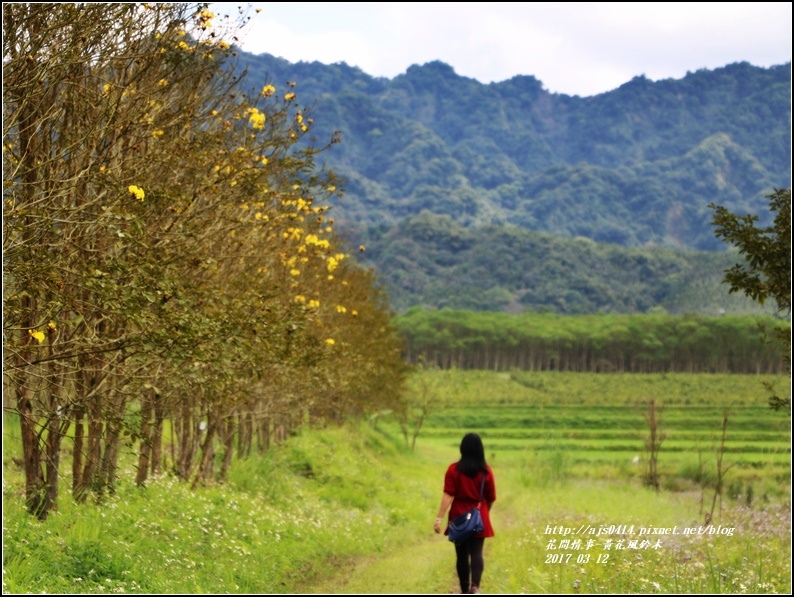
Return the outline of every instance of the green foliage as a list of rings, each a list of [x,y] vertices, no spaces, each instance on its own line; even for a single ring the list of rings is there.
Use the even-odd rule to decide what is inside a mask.
[[[785,315],[791,313],[791,189],[777,190],[769,196],[769,209],[774,218],[773,226],[762,228],[756,227],[759,217],[755,215],[738,216],[729,212],[725,207],[711,204],[715,210],[714,221],[716,236],[737,247],[740,255],[744,258],[745,264],[737,264],[725,273],[725,283],[729,285],[731,292],[743,292],[754,300],[762,304],[770,298],[775,301],[778,311]]]
[[[774,225],[764,228],[757,227],[758,215],[737,216],[722,206],[712,204],[716,229],[716,236],[737,247],[740,255],[744,258],[745,264],[736,264],[725,272],[724,283],[728,285],[731,293],[742,292],[762,305],[770,297],[776,304],[778,314],[790,318],[791,312],[791,189],[782,189],[768,195],[770,212],[774,217]],[[790,325],[774,325],[773,337],[778,342],[785,362],[790,366],[791,351],[791,340]],[[787,408],[790,414],[791,402],[774,394],[770,398],[770,405],[775,409]]]

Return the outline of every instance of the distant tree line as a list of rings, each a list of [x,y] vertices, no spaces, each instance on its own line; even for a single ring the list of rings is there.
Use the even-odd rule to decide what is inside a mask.
[[[519,315],[448,310],[426,311],[416,308],[396,317],[396,324],[405,340],[405,355],[410,362],[445,368],[543,371],[661,373],[666,372],[706,372],[715,373],[774,374],[788,371],[778,346],[758,342],[762,334],[758,324],[773,323],[772,317],[722,317],[606,314],[573,316],[527,313]]]

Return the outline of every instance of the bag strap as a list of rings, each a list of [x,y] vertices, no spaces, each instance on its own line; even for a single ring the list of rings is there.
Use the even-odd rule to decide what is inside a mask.
[[[479,509],[484,497],[484,488],[485,480],[487,476],[488,472],[484,472],[483,477],[481,483],[479,501],[477,507]]]

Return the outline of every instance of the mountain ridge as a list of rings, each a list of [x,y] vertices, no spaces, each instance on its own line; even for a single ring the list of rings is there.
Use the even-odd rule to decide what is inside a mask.
[[[790,134],[791,63],[765,68],[742,62],[691,72],[682,78],[653,81],[640,74],[610,92],[584,97],[548,92],[534,75],[520,75],[487,85],[460,75],[440,60],[413,66],[394,78],[374,77],[349,64],[292,63],[268,54],[254,56],[241,52],[239,66],[249,68],[249,82],[297,82],[298,102],[316,121],[309,136],[319,145],[338,130],[343,140],[320,158],[346,180],[343,195],[335,200],[337,229],[345,229],[354,246],[365,241],[374,251],[364,256],[394,296],[404,294],[398,285],[427,265],[402,261],[403,273],[380,261],[378,246],[390,245],[405,219],[428,213],[449,218],[464,229],[509,226],[570,239],[579,238],[625,247],[663,247],[694,251],[722,251],[727,247],[713,236],[710,203],[718,203],[737,213],[756,213],[762,226],[770,220],[765,196],[775,188],[790,188],[791,155]],[[413,296],[422,304],[433,303],[418,295]],[[506,286],[495,279],[491,289]]]

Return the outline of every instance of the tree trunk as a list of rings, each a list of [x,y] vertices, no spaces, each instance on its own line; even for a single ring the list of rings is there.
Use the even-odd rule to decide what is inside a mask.
[[[178,424],[180,428],[178,459],[176,470],[178,475],[185,480],[189,478],[194,455],[194,447],[198,439],[194,430],[192,411],[187,399],[183,399],[180,419]]]
[[[141,433],[139,453],[137,472],[135,482],[137,486],[144,486],[148,476],[153,437],[152,428],[153,399],[147,395],[141,397]]]
[[[208,423],[206,435],[201,447],[202,455],[192,486],[194,490],[199,483],[204,483],[211,474],[212,470],[212,462],[214,455],[213,443],[218,425],[218,415],[210,409],[208,412]]]
[[[106,488],[111,495],[115,493],[116,474],[120,442],[123,423],[123,416],[126,406],[126,399],[122,396],[119,401],[115,406],[114,412],[107,425],[105,441],[105,450],[100,465],[98,484],[100,494]]]
[[[26,507],[29,513],[39,515],[42,507],[44,498],[43,494],[44,482],[41,464],[41,448],[36,431],[36,424],[31,401],[29,397],[29,390],[20,382],[16,388],[17,402],[21,431],[21,436],[23,447],[24,465],[26,480]]]
[[[82,408],[76,407],[74,418],[75,431],[72,466],[72,491],[74,497],[82,485],[84,430],[83,420],[84,412]]]
[[[245,445],[246,441],[245,434],[245,421],[248,414],[239,414],[237,417],[238,420],[237,425],[237,433],[238,437],[237,444],[237,457],[240,461],[245,455]]]
[[[85,438],[86,448],[80,458],[85,460],[82,470],[77,476],[79,484],[74,487],[73,498],[80,503],[84,502],[88,492],[94,481],[94,476],[98,466],[101,452],[101,438],[103,428],[101,406],[101,396],[93,393],[98,382],[98,374],[91,369],[92,363],[88,362],[79,362],[78,366],[82,369],[81,374],[82,387],[77,390],[79,408],[84,411],[87,418],[87,434]]]
[[[94,485],[95,479],[95,475],[99,466],[101,455],[101,442],[103,431],[103,427],[99,405],[99,397],[97,395],[89,401],[88,410],[88,427],[87,452],[85,456],[85,465],[81,477],[81,483],[76,493],[75,498],[78,502],[84,502],[87,496],[88,490]]]
[[[152,435],[151,462],[151,475],[154,476],[160,473],[161,469],[162,453],[162,439],[165,415],[165,411],[161,396],[155,392],[153,396],[154,408],[154,416],[155,420]]]
[[[57,411],[52,413],[48,426],[48,434],[46,444],[46,489],[44,502],[40,514],[40,518],[44,519],[50,511],[57,511],[57,502],[59,490],[59,467],[61,444],[63,433],[61,427],[61,421]]]
[[[225,446],[224,456],[219,476],[221,481],[226,481],[228,472],[232,461],[233,449],[233,443],[235,432],[235,416],[231,416],[227,418],[224,433],[224,448]]]

